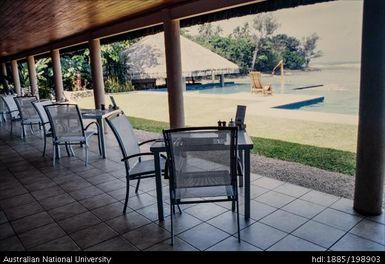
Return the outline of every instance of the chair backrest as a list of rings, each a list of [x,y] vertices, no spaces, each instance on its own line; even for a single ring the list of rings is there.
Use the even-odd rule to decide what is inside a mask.
[[[8,108],[3,98],[3,96],[1,96],[0,101],[0,113],[3,114],[1,113],[6,113],[8,112]]]
[[[111,95],[110,94],[110,98],[112,105],[113,109],[119,109],[118,105],[116,103],[115,98]]]
[[[200,127],[198,128],[187,128],[164,130],[163,133],[166,146],[167,154],[170,159],[170,188],[174,189],[207,187],[211,188],[221,186],[236,185],[236,168],[237,160],[236,155],[237,147],[237,129],[234,127]],[[213,193],[208,193],[202,197],[217,196]],[[205,177],[199,177],[199,175],[205,175]]]
[[[244,105],[237,105],[236,115],[235,118],[235,122],[236,126],[241,127],[244,125],[244,122],[246,110],[246,106]]]
[[[37,101],[37,97],[35,96],[26,96],[24,97],[14,97],[14,100],[16,104],[22,120],[33,119],[39,119],[38,113],[37,112],[35,108],[33,107],[32,102]]]
[[[81,115],[78,106],[75,104],[53,104],[44,106],[46,112],[49,120],[54,138],[69,137],[84,136],[84,128]]]
[[[261,82],[261,73],[256,71],[253,71],[249,73],[251,80],[251,85],[253,89],[263,89],[263,84]]]
[[[49,119],[46,112],[44,108],[44,106],[53,104],[52,101],[48,100],[44,100],[46,101],[36,101],[32,102],[32,104],[34,107],[39,116],[42,123],[43,124],[49,124]]]
[[[138,140],[130,123],[128,119],[122,112],[109,116],[106,120],[114,134],[121,150],[123,158],[132,155],[140,153],[140,149],[138,144]],[[139,158],[133,158],[128,161],[127,165],[131,167],[137,162],[138,162]]]
[[[15,96],[13,95],[1,95],[1,97],[4,102],[7,108],[9,114],[10,112],[11,117],[14,118],[18,117],[19,114],[18,109],[16,103],[14,99]]]

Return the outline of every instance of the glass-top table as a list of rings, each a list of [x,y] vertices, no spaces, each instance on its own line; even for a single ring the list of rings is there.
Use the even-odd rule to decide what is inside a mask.
[[[238,130],[238,145],[239,157],[242,163],[243,173],[243,179],[240,179],[239,184],[240,186],[244,186],[244,198],[245,204],[244,211],[244,215],[246,219],[250,219],[250,152],[253,147],[253,143],[248,135],[245,130]],[[157,203],[158,209],[158,217],[159,221],[164,221],[163,204],[162,186],[161,179],[160,156],[161,152],[166,152],[166,148],[164,142],[162,138],[158,138],[150,147],[150,151],[154,153],[155,176],[156,180]]]
[[[82,118],[85,119],[95,119],[98,124],[98,133],[99,141],[101,145],[102,156],[105,160],[106,156],[106,147],[104,135],[105,135],[104,123],[104,119],[113,114],[118,113],[122,110],[116,109],[118,110],[114,110],[86,109],[81,109]]]

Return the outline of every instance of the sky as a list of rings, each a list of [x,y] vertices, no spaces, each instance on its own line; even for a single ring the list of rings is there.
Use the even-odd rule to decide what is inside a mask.
[[[283,33],[300,39],[313,33],[317,33],[320,37],[317,48],[322,51],[323,56],[313,60],[312,64],[335,63],[359,62],[361,54],[362,9],[363,5],[363,0],[341,0],[280,10],[271,12],[281,26],[276,33]],[[236,26],[242,25],[246,22],[252,22],[254,15],[215,22],[214,25],[220,25],[223,29],[223,35],[230,34]],[[192,34],[197,34],[197,26],[186,28]]]

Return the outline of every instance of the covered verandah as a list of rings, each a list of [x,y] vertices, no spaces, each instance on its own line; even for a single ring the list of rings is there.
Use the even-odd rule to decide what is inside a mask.
[[[247,222],[243,216],[243,201],[241,203],[241,243],[238,243],[235,216],[231,211],[231,204],[222,203],[182,206],[183,214],[176,213],[176,238],[173,246],[170,245],[170,218],[168,202],[168,180],[162,180],[164,200],[165,220],[159,223],[158,218],[155,182],[153,178],[142,181],[138,194],[131,192],[126,216],[122,214],[125,195],[125,175],[120,150],[112,133],[107,133],[108,159],[101,159],[98,153],[96,138],[91,143],[89,165],[85,167],[81,148],[75,148],[76,157],[63,156],[54,168],[51,161],[52,149],[49,145],[47,157],[42,158],[42,139],[37,135],[29,135],[25,142],[16,137],[10,137],[8,127],[0,127],[0,161],[1,179],[0,206],[0,251],[16,250],[41,251],[139,251],[287,251],[385,251],[384,233],[385,221],[383,216],[367,217],[354,213],[352,200],[339,197],[255,174],[251,175],[251,217]],[[157,135],[136,131],[141,141]],[[244,190],[240,188],[241,201],[243,200]],[[132,181],[132,190],[137,182]]]
[[[113,1],[108,6],[108,1],[103,1],[101,5],[83,4],[82,8],[68,5],[58,0],[54,5],[43,0],[30,2],[24,6],[17,6],[10,1],[3,6],[5,20],[3,24],[16,27],[3,27],[0,40],[1,46],[0,52],[3,75],[7,75],[5,63],[10,63],[16,92],[20,94],[20,84],[18,80],[17,60],[27,60],[32,93],[37,94],[38,88],[35,70],[34,59],[48,55],[52,56],[55,83],[56,99],[60,100],[63,93],[60,62],[60,50],[76,49],[85,45],[89,45],[96,108],[100,108],[104,102],[104,88],[102,66],[100,55],[100,44],[133,35],[142,35],[164,30],[168,84],[169,118],[171,127],[184,127],[183,89],[179,39],[180,25],[184,26],[236,16],[267,11],[304,4],[322,2],[322,0],[302,1],[298,0],[286,1],[249,1],[245,0],[219,1],[148,1],[141,5],[130,1],[124,2],[127,6],[123,7]],[[336,242],[351,237],[363,220],[363,230],[369,230],[371,236],[381,234],[375,245],[384,246],[384,231],[383,214],[378,218],[380,223],[366,219],[363,215],[379,215],[382,211],[382,199],[385,164],[384,145],[385,80],[383,76],[385,56],[385,27],[377,26],[385,24],[382,14],[385,9],[385,3],[378,1],[364,1],[364,13],[361,82],[360,113],[358,140],[356,188],[354,202],[333,198],[331,204],[323,204],[325,212],[336,203],[350,204],[348,211],[355,217],[361,218],[356,224],[343,232],[335,242],[328,246],[322,242],[314,243],[324,249],[332,249]],[[33,188],[57,187],[58,183],[50,179],[56,175],[62,175],[59,168],[49,168],[45,175],[40,169],[48,166],[43,161],[35,162],[41,157],[33,146],[40,141],[24,142],[9,138],[2,130],[2,168],[4,180],[8,179],[11,183],[2,185],[7,190],[7,186],[12,186],[3,195],[15,196],[30,195]],[[17,211],[28,212],[27,208],[40,208],[30,214],[39,212],[53,218],[39,203],[26,207],[18,208],[26,201],[20,196],[22,202],[14,204],[9,200],[2,206],[4,227],[10,234],[3,242],[8,246],[10,237],[19,242],[20,236],[16,236],[8,218],[12,213],[6,211],[4,207],[17,208],[15,220],[28,215],[18,216]],[[28,16],[30,9],[49,6],[49,9],[41,9],[43,15],[56,20],[42,36],[38,18],[35,23],[32,15],[26,18],[32,30],[23,29],[26,21],[15,15],[21,7]],[[266,238],[281,237],[271,245],[250,243],[265,251],[276,243],[291,235],[290,231],[282,237],[275,232],[263,231],[261,223],[255,222],[249,226],[257,235],[249,235],[251,240],[256,239],[261,236],[259,232],[267,232]],[[115,177],[108,164],[113,162],[113,154],[108,160],[94,160],[97,169],[107,178],[114,177],[111,181],[118,185],[121,174]],[[97,173],[83,171],[85,167],[68,160],[70,166],[62,166],[70,176],[77,177]],[[32,175],[23,172],[41,165],[35,172],[43,177],[41,181],[31,178],[26,181],[35,186],[30,189],[17,179],[16,172],[24,177]],[[305,220],[304,225],[297,229],[297,236],[287,239],[303,239],[308,242],[315,242],[299,235],[301,228],[327,233],[319,223],[307,225]],[[87,18],[79,15],[79,19],[59,21],[64,9],[70,10],[76,17],[76,8],[88,14]],[[51,232],[49,225],[58,226],[55,219],[37,233],[46,232],[48,237],[56,232],[63,236],[71,233],[58,228],[55,232]],[[109,234],[111,228],[102,224],[103,219],[97,219],[95,224],[106,230],[94,233]],[[97,16],[103,10],[111,14],[118,10],[129,10],[114,16]],[[63,214],[74,212],[85,213],[90,210],[78,209],[76,204]],[[307,194],[317,200],[324,198],[314,198],[313,191],[309,190],[294,199],[305,198]],[[362,245],[361,239],[368,238],[362,235],[354,238],[356,246]],[[110,198],[101,193],[98,201],[102,203]],[[69,195],[68,200],[74,203],[77,199],[64,191],[64,196]],[[66,30],[59,30],[60,22],[66,22]],[[270,191],[274,191],[280,185],[270,184]],[[256,177],[254,182],[271,180]],[[88,181],[84,179],[85,188],[92,187]],[[263,209],[255,207],[254,213],[259,214]],[[83,249],[89,248],[79,242],[78,248]],[[102,242],[116,236],[106,235]],[[30,249],[38,245],[30,246],[23,245],[24,249]],[[203,222],[204,228],[211,228],[210,224]],[[19,147],[25,150],[22,154],[16,151]],[[34,12],[35,17],[39,18],[39,12]],[[86,23],[94,19],[92,26]],[[149,224],[148,228],[159,228]],[[226,241],[227,237],[223,237],[219,241]],[[287,204],[276,207],[271,207],[279,209]],[[353,207],[361,216],[352,211]],[[207,249],[198,245],[197,249]],[[281,212],[279,218],[285,219]],[[208,222],[212,217],[202,220]],[[85,232],[92,230],[84,227]],[[33,232],[26,235],[33,237]],[[257,217],[254,221],[263,220]],[[119,168],[113,163],[113,168]],[[377,227],[373,228],[373,222]],[[57,198],[61,201],[66,199]]]

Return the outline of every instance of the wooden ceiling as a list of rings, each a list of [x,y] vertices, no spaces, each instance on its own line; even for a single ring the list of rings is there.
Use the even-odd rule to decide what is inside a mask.
[[[151,27],[156,25],[161,26],[167,14],[169,19],[181,19],[184,26],[224,19],[231,17],[275,10],[283,8],[334,0],[0,0],[0,61],[5,62],[15,59],[22,59],[29,55],[40,55],[44,56],[53,49],[61,49],[86,44],[90,39],[99,38],[106,42],[114,40],[110,37],[124,34],[134,30]]]
[[[162,9],[169,6],[186,2],[186,0],[0,0],[0,57],[8,56],[16,54],[41,46],[79,34],[86,34],[92,29],[96,29],[108,24],[121,20]]]

